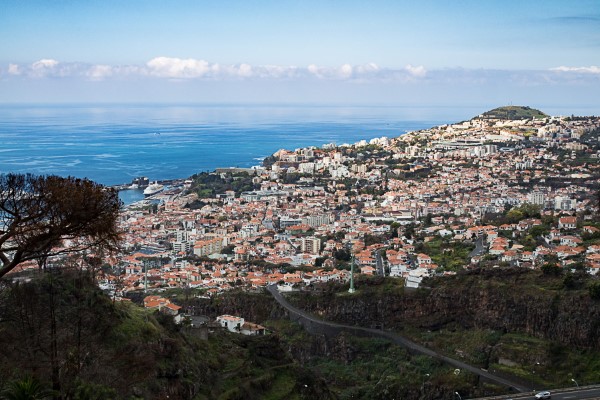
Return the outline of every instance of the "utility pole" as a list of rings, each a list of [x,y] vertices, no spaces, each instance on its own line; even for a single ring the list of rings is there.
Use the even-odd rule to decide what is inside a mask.
[[[354,283],[354,276],[353,278],[354,272],[354,268],[355,260],[354,256],[352,256],[351,265],[350,285],[350,287],[348,291],[349,293],[353,293],[355,292]]]
[[[147,287],[148,279],[148,265],[146,259],[143,260],[144,273],[145,271],[144,278],[144,293],[147,294],[148,285]]]

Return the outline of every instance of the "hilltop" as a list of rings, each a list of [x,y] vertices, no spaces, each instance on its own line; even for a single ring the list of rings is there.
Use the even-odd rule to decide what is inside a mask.
[[[525,106],[504,106],[493,109],[482,114],[482,117],[486,119],[518,120],[534,118],[545,118],[549,117],[548,115],[539,110],[535,109]]]

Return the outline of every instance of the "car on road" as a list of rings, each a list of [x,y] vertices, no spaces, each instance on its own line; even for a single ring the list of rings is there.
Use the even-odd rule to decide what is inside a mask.
[[[542,391],[544,392],[540,392],[535,395],[535,399],[551,399],[551,393],[548,391]]]

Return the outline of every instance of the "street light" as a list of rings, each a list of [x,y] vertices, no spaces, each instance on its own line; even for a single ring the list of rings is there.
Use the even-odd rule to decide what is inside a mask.
[[[462,398],[458,392],[454,392],[456,396],[457,395],[459,399],[460,400],[462,400]]]
[[[579,385],[577,381],[573,378],[571,378],[571,381],[575,383],[578,388],[579,388]]]

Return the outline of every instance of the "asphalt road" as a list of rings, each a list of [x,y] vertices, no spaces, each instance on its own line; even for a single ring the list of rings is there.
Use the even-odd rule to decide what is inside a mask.
[[[274,297],[277,302],[291,313],[304,319],[313,324],[319,325],[323,327],[334,328],[347,331],[356,334],[365,333],[387,339],[394,343],[404,347],[414,353],[426,355],[440,360],[452,366],[461,370],[468,371],[490,381],[513,389],[518,392],[531,392],[531,388],[525,387],[518,383],[516,383],[460,361],[440,354],[399,335],[385,331],[342,324],[321,320],[312,315],[293,306],[285,299],[277,289],[275,285],[271,285],[266,288]]]
[[[384,250],[377,250],[376,253],[376,266],[377,274],[381,276],[385,276],[384,261],[382,256],[381,253]]]
[[[578,388],[558,389],[550,390],[552,400],[572,400],[595,399],[600,399],[600,386],[587,386],[585,387]],[[505,400],[509,399],[520,400],[535,400],[535,394],[519,394],[512,396],[500,396],[481,398],[478,400]],[[477,400],[476,398],[471,400]]]
[[[475,256],[480,256],[486,253],[486,249],[483,236],[483,235],[479,237],[478,237],[475,243],[476,245],[475,250],[474,248],[468,256],[470,258],[471,258]]]

